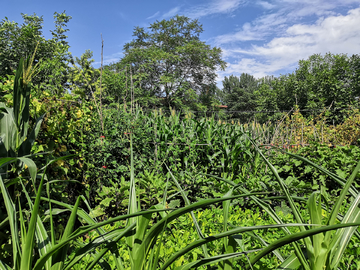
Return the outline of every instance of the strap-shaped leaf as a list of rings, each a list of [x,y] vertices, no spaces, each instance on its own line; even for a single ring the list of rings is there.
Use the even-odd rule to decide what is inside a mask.
[[[306,238],[319,233],[322,233],[343,228],[360,226],[360,223],[349,223],[347,224],[338,224],[327,226],[323,226],[319,228],[303,231],[282,237],[282,238],[272,243],[267,247],[264,248],[261,252],[251,259],[251,265],[253,265],[260,259],[274,250],[278,248],[298,240]],[[246,269],[249,269],[250,265],[249,267]]]
[[[42,177],[37,193],[35,201],[33,208],[31,212],[31,216],[28,228],[26,240],[22,250],[21,265],[22,266],[20,266],[22,270],[30,269],[32,264],[33,253],[33,249],[35,241],[35,233],[37,224],[40,202],[42,187],[43,187],[44,177]]]
[[[79,196],[72,211],[66,226],[63,234],[60,241],[64,241],[65,240],[70,236],[73,231],[73,228],[76,220],[77,214],[77,210],[79,206],[81,198]],[[52,269],[55,270],[61,270],[64,264],[65,259],[67,255],[67,252],[69,248],[69,244],[67,244],[60,248],[53,256],[53,264]]]
[[[289,270],[298,269],[301,265],[301,264],[298,259],[298,258],[295,253],[293,253],[288,257],[287,257],[285,261],[279,266],[274,270],[283,270],[287,269]]]
[[[33,129],[29,135],[26,139],[26,140],[21,143],[19,150],[19,154],[17,155],[22,156],[29,155],[31,151],[33,145],[37,137],[40,130],[41,124],[45,115],[45,114],[43,115],[37,119],[35,125]]]
[[[4,263],[0,260],[0,270],[12,270],[12,268]]]
[[[205,266],[211,264],[213,264],[236,258],[242,255],[245,255],[249,253],[255,252],[261,250],[259,249],[255,250],[245,251],[240,252],[236,252],[225,254],[223,254],[207,258],[202,259],[179,267],[175,268],[175,270],[183,270],[196,269],[201,266]]]
[[[20,240],[18,236],[18,221],[16,215],[16,209],[14,204],[6,188],[2,179],[1,174],[0,177],[0,188],[4,201],[5,206],[9,220],[11,235],[12,242],[13,258],[13,264],[15,267],[19,267],[21,258]],[[0,164],[3,160],[4,159],[0,159]]]
[[[286,226],[287,227],[293,226],[297,227],[305,225],[303,224],[278,224],[274,225],[268,225],[256,226],[242,227],[234,229],[214,235],[201,239],[195,241],[191,243],[181,250],[173,254],[164,264],[160,269],[160,270],[164,270],[172,264],[177,259],[195,248],[207,243],[220,239],[241,233],[243,233],[249,231],[259,230],[263,229],[278,228]]]

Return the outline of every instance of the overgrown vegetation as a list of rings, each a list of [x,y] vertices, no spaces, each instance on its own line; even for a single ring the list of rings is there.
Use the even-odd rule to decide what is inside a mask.
[[[2,200],[0,207],[0,269],[308,269],[360,269],[359,227],[360,223],[359,198],[359,118],[355,100],[359,94],[357,56],[312,56],[309,60],[300,62],[297,72],[278,78],[266,78],[259,81],[247,74],[225,78],[223,90],[216,89],[214,82],[215,68],[224,66],[219,49],[210,47],[200,40],[201,24],[181,16],[152,24],[149,31],[136,27],[136,39],[125,46],[125,58],[101,71],[93,68],[90,50],[79,58],[71,59],[65,35],[66,24],[72,18],[64,13],[55,13],[56,25],[51,41],[41,37],[41,17],[24,15],[25,23],[21,26],[6,19],[1,22],[0,43],[9,53],[0,55],[0,66],[2,79],[0,101],[0,189]],[[277,110],[270,116],[263,113],[255,117],[235,112],[231,115],[220,114],[218,104],[227,104],[232,111]],[[322,109],[331,105],[351,108],[344,112],[314,114],[301,109]],[[193,109],[205,112],[203,118],[194,115]],[[193,70],[185,67],[190,62],[194,63]]]

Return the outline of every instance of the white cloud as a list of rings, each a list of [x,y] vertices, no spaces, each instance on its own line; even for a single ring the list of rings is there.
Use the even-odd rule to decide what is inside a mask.
[[[160,11],[157,11],[156,13],[146,18],[147,19],[152,19],[156,17],[160,14]]]
[[[215,45],[223,47],[223,57],[229,61],[227,71],[218,73],[221,77],[233,74],[238,75],[244,72],[259,77],[275,74],[285,70],[294,70],[299,60],[306,59],[313,54],[330,52],[335,54],[346,53],[350,55],[358,53],[360,45],[360,8],[355,8],[342,15],[334,10],[339,11],[340,1],[333,1],[329,4],[322,0],[306,0],[302,2],[309,5],[305,6],[298,1],[277,0],[276,5],[281,7],[273,12],[260,16],[253,21],[244,24],[240,30],[234,33],[219,36],[214,39]],[[359,2],[360,0],[348,0],[347,3]],[[288,3],[291,7],[285,7]]]
[[[257,1],[257,4],[264,8],[265,9],[272,9],[276,7],[275,5],[265,1]]]
[[[169,18],[174,16],[178,14],[180,10],[180,9],[179,5],[178,7],[176,7],[172,9],[164,14],[163,14],[162,18]]]
[[[240,7],[240,6],[246,2],[247,1],[241,0],[213,0],[208,3],[204,5],[200,5],[196,6],[185,12],[187,16],[191,17],[192,18],[198,18],[214,14],[220,13],[224,14],[225,13],[230,13],[234,11]]]
[[[360,45],[360,7],[349,11],[347,15],[330,16],[323,19],[319,19],[314,25],[304,24],[297,24],[289,27],[283,37],[278,37],[274,38],[269,42],[263,46],[253,46],[253,49],[247,51],[248,54],[252,54],[260,56],[264,56],[274,58],[284,57],[284,55],[290,55],[291,57],[305,57],[310,54],[317,53],[323,53],[331,51],[333,53],[358,53],[358,49]]]
[[[232,43],[236,42],[241,41],[262,40],[269,36],[273,34],[274,31],[279,31],[279,32],[283,31],[284,27],[285,27],[288,20],[284,14],[284,11],[281,10],[274,13],[264,15],[257,18],[252,22],[248,22],[244,24],[240,30],[233,33],[218,36],[214,38],[214,42],[218,47],[222,44]]]
[[[251,22],[247,22],[242,26],[241,30],[223,35],[214,38],[214,43],[218,46],[222,44],[233,43],[239,41],[260,40],[275,34],[276,35],[282,34],[290,25],[298,23],[311,16],[320,17],[327,17],[333,15],[338,15],[333,10],[346,5],[344,4],[360,3],[360,0],[345,0],[346,2],[342,0],[335,0],[331,1],[323,0],[274,0],[265,2],[265,1],[260,0],[254,3],[260,6],[266,10],[265,14],[256,18]],[[272,9],[270,13],[268,9]]]
[[[259,40],[263,39],[263,37],[261,33],[252,30],[250,25],[249,23],[245,23],[242,28],[242,30],[237,32],[233,34],[228,34],[217,36],[215,39],[215,44],[218,46],[222,44],[225,44],[237,41],[246,41]]]
[[[117,62],[123,57],[123,52],[119,52],[109,55],[105,55],[103,61],[103,65],[106,65]],[[101,66],[101,61],[95,61],[93,64],[93,66],[97,68]]]

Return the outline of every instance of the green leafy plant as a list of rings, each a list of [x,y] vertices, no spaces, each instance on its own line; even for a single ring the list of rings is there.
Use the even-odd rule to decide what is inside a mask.
[[[287,244],[293,244],[294,252],[278,267],[288,269],[297,269],[301,266],[305,269],[311,270],[320,269],[336,269],[345,251],[347,245],[355,233],[358,238],[357,228],[360,224],[360,214],[358,207],[360,196],[353,185],[354,182],[360,169],[360,161],[356,166],[347,181],[333,173],[326,170],[305,158],[289,153],[289,155],[307,163],[325,174],[344,187],[336,200],[332,208],[330,208],[326,193],[322,190],[313,192],[307,200],[308,223],[312,225],[299,226],[300,232],[292,233],[285,227],[282,228],[286,236],[268,245],[255,256],[250,259],[249,268],[257,262],[261,258],[273,251]],[[306,217],[302,215],[300,210],[301,206],[295,201],[295,197],[291,196],[288,188],[285,182],[279,175],[276,169],[269,161],[253,141],[254,146],[271,171],[280,188],[282,193],[280,198],[284,198],[292,213],[297,223],[307,223]],[[284,224],[282,220],[279,216],[272,208],[268,202],[274,200],[270,197],[265,199],[261,199],[256,196],[248,196],[267,212],[272,218],[276,222],[280,225]],[[342,214],[340,211],[342,205],[349,194],[353,197],[352,202],[346,208],[346,213]],[[226,179],[221,179],[233,186],[235,190],[242,192],[248,192],[247,190]],[[300,244],[295,242],[302,239],[306,249],[302,249]]]

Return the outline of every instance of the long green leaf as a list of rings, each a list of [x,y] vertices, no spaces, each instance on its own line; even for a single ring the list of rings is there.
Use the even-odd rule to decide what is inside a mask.
[[[285,261],[281,263],[282,264],[275,269],[276,270],[289,270],[298,269],[301,265],[298,258],[295,253],[293,253],[288,257],[287,257]]]
[[[137,200],[136,197],[135,178],[134,173],[135,175],[134,168],[134,161],[133,152],[132,139],[132,135],[130,132],[130,155],[131,159],[130,164],[130,180],[129,197],[129,201],[127,214],[132,214],[137,212],[138,210]],[[134,236],[127,238],[127,244],[131,247],[133,247],[135,240],[135,234]],[[129,224],[130,224],[136,221],[135,218],[133,218],[128,220]]]
[[[265,201],[261,200],[255,196],[248,196],[263,209],[264,209],[275,222],[279,224],[283,224],[282,220],[281,219],[276,213]],[[298,243],[292,243],[295,250],[295,252],[301,263],[306,269],[309,269],[309,265],[308,267],[304,254],[302,252],[300,247]],[[207,175],[214,178],[227,183],[235,188],[241,190],[244,194],[248,193],[248,191],[244,188],[227,179],[215,176],[209,175]],[[291,233],[288,228],[284,227],[280,227],[285,234],[290,235]]]
[[[349,228],[337,230],[332,240],[330,253],[329,257],[330,257],[331,268],[336,269],[345,251],[347,246],[353,235],[357,229],[356,227],[351,227]],[[359,209],[360,197],[360,192],[357,197],[353,200],[350,206],[341,222],[342,223],[354,223],[360,222],[360,213]]]
[[[72,211],[66,226],[63,234],[60,241],[64,241],[65,240],[71,235],[76,219],[78,206],[79,206],[81,198],[79,196]],[[53,265],[52,269],[55,270],[61,270],[64,264],[65,259],[69,248],[69,244],[67,244],[60,249],[54,254]]]
[[[36,226],[35,236],[36,236],[37,247],[39,251],[39,255],[41,256],[46,253],[46,251],[50,249],[51,247],[51,243],[46,230],[41,220],[40,216],[38,216]],[[22,181],[19,183],[21,183],[23,190],[23,194],[25,194],[25,196],[28,202],[30,212],[34,211],[33,210],[33,204],[29,195]],[[48,260],[45,266],[45,269],[48,270],[51,268],[51,260]]]
[[[44,176],[41,180],[39,187],[37,191],[37,194],[33,209],[31,213],[31,216],[29,225],[26,239],[25,244],[22,251],[21,266],[20,265],[21,270],[30,269],[30,268],[32,264],[33,253],[33,249],[35,242],[35,234],[37,223],[39,209],[40,203],[41,193],[44,180]]]
[[[31,151],[33,145],[37,137],[40,130],[41,124],[45,115],[46,114],[44,114],[37,119],[34,127],[30,134],[26,139],[26,140],[21,143],[19,150],[19,156],[23,156],[28,155]]]
[[[0,270],[12,270],[12,268],[11,268],[0,260]]]
[[[9,220],[11,235],[12,240],[13,260],[13,264],[15,268],[19,268],[20,264],[21,257],[20,240],[18,236],[18,225],[17,227],[18,222],[16,216],[16,212],[15,205],[11,199],[6,188],[2,179],[1,174],[0,176],[0,187],[3,197],[5,205],[5,206]],[[0,159],[0,163],[4,160],[2,159],[4,158]]]
[[[236,258],[242,255],[243,255],[261,250],[259,249],[255,250],[245,251],[240,252],[236,252],[227,254],[223,254],[207,258],[204,258],[191,263],[185,265],[180,267],[175,268],[175,270],[183,270],[196,269],[201,266],[205,266],[211,264],[213,264],[227,260]]]
[[[274,250],[292,242],[309,237],[316,234],[339,229],[343,228],[356,226],[360,226],[360,223],[351,223],[347,224],[337,224],[328,226],[324,226],[319,228],[312,229],[300,232],[285,236],[278,240],[272,243],[268,246],[264,248],[261,252],[251,259],[251,265],[253,265],[260,259]]]
[[[346,180],[331,172],[325,169],[321,166],[311,161],[304,157],[288,152],[286,152],[286,154],[304,162],[310,165],[328,176],[342,186],[345,186],[346,182]],[[349,190],[349,191],[353,197],[356,197],[358,193],[356,189],[352,186],[351,187]]]
[[[169,173],[175,184],[179,190],[184,200],[186,205],[190,205],[190,201],[186,195],[185,191],[184,191],[179,183],[172,173],[171,171],[165,163],[165,165]],[[199,225],[193,212],[191,210],[190,214],[192,218],[197,233],[200,238],[204,238],[204,236]],[[202,249],[205,257],[209,257],[206,245],[202,246]]]
[[[109,251],[113,247],[113,243],[117,243],[121,238],[125,237],[130,233],[132,232],[136,225],[136,223],[134,223],[119,232],[118,231],[118,230],[111,231],[110,233],[101,235],[89,243],[85,245],[76,251],[75,254],[74,258],[66,265],[65,266],[63,270],[66,270],[71,269],[87,254],[93,251],[98,247],[101,245],[106,244],[106,247],[102,248],[101,250],[104,254]],[[97,265],[96,264],[101,258],[102,257],[97,257],[92,261],[91,266]]]
[[[200,246],[205,243],[207,243],[233,235],[250,231],[263,229],[278,228],[286,226],[288,227],[293,226],[300,227],[298,226],[302,226],[305,224],[278,224],[274,225],[269,225],[255,226],[243,227],[234,229],[221,233],[197,240],[191,243],[181,250],[173,254],[164,264],[160,269],[160,270],[164,270],[172,264],[176,260],[182,256],[195,248]]]
[[[156,242],[157,236],[161,233],[163,229],[165,224],[168,224],[177,218],[181,216],[194,210],[202,208],[215,203],[222,202],[227,200],[231,200],[251,195],[256,195],[259,193],[254,193],[250,194],[243,194],[235,196],[218,198],[214,199],[206,199],[192,204],[174,211],[169,214],[164,218],[151,227],[142,243],[144,246],[146,253],[146,255]]]
[[[66,245],[71,241],[72,241],[85,234],[93,230],[95,230],[103,226],[122,220],[126,220],[130,218],[135,217],[146,214],[159,212],[164,210],[149,210],[147,211],[143,211],[132,214],[123,215],[115,218],[109,219],[108,220],[91,225],[84,226],[79,228],[72,233],[68,238],[62,241],[61,241],[54,246],[45,255],[38,259],[33,270],[41,270],[48,259],[56,252],[61,248]]]

